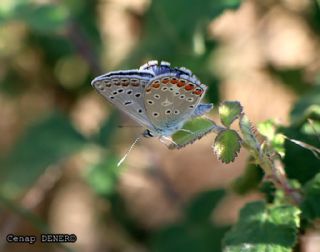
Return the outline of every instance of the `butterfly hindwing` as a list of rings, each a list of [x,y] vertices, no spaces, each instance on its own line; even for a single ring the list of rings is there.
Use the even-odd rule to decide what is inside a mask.
[[[178,78],[175,73],[170,75],[166,74],[164,75],[157,76],[151,80],[149,85],[145,88],[145,105],[148,118],[155,127],[162,129],[169,128],[175,125],[179,125],[190,118],[200,101],[205,91],[205,86],[197,83],[192,79],[187,76],[180,75]]]

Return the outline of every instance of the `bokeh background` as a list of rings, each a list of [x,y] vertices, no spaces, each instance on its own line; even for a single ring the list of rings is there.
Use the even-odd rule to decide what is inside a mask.
[[[117,169],[116,164],[143,130],[107,102],[91,87],[90,82],[95,76],[113,70],[137,68],[149,60],[165,60],[176,66],[184,66],[192,70],[209,88],[205,99],[217,105],[222,100],[239,100],[250,120],[256,123],[271,118],[286,126],[290,123],[290,112],[296,102],[309,92],[317,95],[313,102],[320,103],[319,87],[320,79],[320,2],[316,0],[201,0],[90,0],[1,0],[0,5],[0,238],[0,251],[78,251],[82,252],[115,251],[221,251],[221,240],[225,231],[236,221],[239,210],[246,202],[263,197],[258,190],[240,196],[230,190],[233,181],[243,173],[249,154],[242,150],[235,162],[228,165],[222,164],[214,155],[211,148],[214,136],[210,135],[181,150],[169,150],[156,139],[145,139],[135,147],[121,167]],[[64,245],[44,244],[8,244],[4,237],[10,233],[38,235],[45,232],[58,233],[75,233],[78,238],[77,243]],[[315,252],[320,250],[320,233],[314,230],[304,234],[297,251]],[[217,118],[215,110],[209,117]]]

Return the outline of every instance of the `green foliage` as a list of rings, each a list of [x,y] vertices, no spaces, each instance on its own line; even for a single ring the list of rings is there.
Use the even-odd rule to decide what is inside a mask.
[[[109,147],[110,145],[113,141],[113,137],[119,122],[118,118],[118,114],[114,111],[108,118],[109,119],[105,120],[100,129],[98,133],[93,138],[94,141],[100,145],[104,146]]]
[[[89,167],[88,172],[86,176],[87,181],[97,194],[104,196],[108,196],[114,193],[116,182],[117,184],[118,176],[121,171],[122,170],[117,167],[117,164],[119,160],[118,156],[114,155],[108,155],[105,159],[100,161],[100,162],[95,164],[91,167]]]
[[[241,147],[240,142],[241,138],[235,130],[228,129],[220,132],[215,139],[214,143],[212,147],[214,152],[221,161],[225,163],[229,163],[233,161],[239,152]]]
[[[320,218],[320,203],[319,205],[320,197],[320,173],[318,173],[315,177],[306,184],[304,188],[304,199],[301,205],[302,212],[303,216],[309,220],[310,221],[315,220]]]
[[[239,117],[242,112],[242,107],[238,101],[224,101],[219,107],[219,113],[220,119],[223,125],[229,128],[235,119],[239,118]]]
[[[20,139],[16,145],[11,151],[7,158],[3,162],[3,169],[0,170],[1,186],[2,193],[12,196],[16,196],[29,186],[32,185],[35,181],[50,165],[54,165],[83,148],[87,142],[85,138],[79,133],[75,129],[67,118],[57,113],[53,113],[45,119],[31,126]]]
[[[198,139],[202,138],[204,136],[209,133],[214,129],[216,128],[216,124],[211,120],[209,120],[205,118],[195,118],[193,119],[188,121],[184,124],[183,129],[179,131],[172,135],[172,140],[176,143],[170,145],[169,148],[173,149],[177,148],[178,149],[183,147],[187,145],[187,144],[191,144]]]
[[[24,1],[14,1],[9,11],[0,13],[0,20],[8,22],[14,20],[19,20],[23,22],[28,25],[31,29],[35,31],[44,32],[48,33],[57,31],[65,28],[70,16],[68,10],[65,6],[61,5],[49,4],[44,4],[40,5],[35,3],[31,1],[26,0]]]
[[[247,163],[246,169],[245,170],[243,174],[235,180],[233,182],[231,186],[234,191],[239,194],[245,194],[251,191],[256,190],[261,182],[263,175],[262,169],[258,165],[253,162],[252,157]]]
[[[317,128],[320,123],[320,114],[316,108],[320,105],[320,91],[319,87],[315,87],[310,93],[305,95],[302,99],[298,101],[292,110],[291,114],[292,118],[292,124],[287,127],[280,128],[279,131],[291,139],[295,139],[316,147],[320,147],[319,134]],[[297,180],[303,184],[314,177],[318,173],[320,172],[320,163],[319,158],[314,155],[311,151],[287,140],[284,145],[286,152],[284,160],[286,167],[286,171],[289,177]]]
[[[303,69],[299,68],[291,69],[278,69],[271,65],[270,64],[267,68],[271,74],[281,81],[284,84],[288,86],[298,93],[300,93],[306,91],[307,87],[308,86],[304,85],[303,74],[304,74]]]
[[[212,251],[221,251],[221,240],[227,229],[226,227],[216,225],[210,221],[210,216],[213,210],[221,199],[223,195],[223,191],[208,191],[201,194],[191,201],[185,209],[185,217],[181,222],[167,226],[167,227],[157,232],[152,242],[153,251],[162,252],[181,251],[192,252],[197,251],[201,252]]]
[[[297,240],[297,236],[300,220],[299,218],[300,210],[296,207],[288,205],[267,205],[263,202],[253,202],[248,204],[241,210],[239,220],[235,226],[226,235],[224,241],[225,247],[223,251],[226,252],[261,252],[268,251],[287,252],[292,251]]]
[[[96,194],[106,201],[112,213],[113,220],[125,236],[130,236],[130,242],[145,246],[149,243],[151,251],[201,251],[222,251],[222,241],[227,229],[212,222],[212,212],[225,194],[221,191],[210,191],[197,195],[192,201],[181,207],[183,218],[175,223],[165,225],[161,230],[149,231],[131,217],[123,198],[116,189],[121,170],[115,167],[119,159],[113,150],[118,121],[118,113],[112,113],[103,123],[98,133],[86,138],[73,127],[70,115],[80,100],[92,88],[89,84],[94,74],[101,73],[100,58],[104,57],[97,20],[100,1],[69,0],[65,1],[5,0],[0,3],[0,27],[18,26],[22,35],[15,37],[12,51],[0,45],[1,62],[0,87],[1,96],[13,98],[13,104],[26,94],[39,91],[49,93],[56,110],[65,112],[50,113],[43,121],[36,120],[26,129],[8,153],[1,154],[0,175],[0,202],[6,209],[0,209],[0,215],[10,210],[29,220],[41,230],[48,227],[25,209],[15,204],[16,199],[23,195],[47,169],[53,169],[84,148],[89,147],[98,153],[98,161],[85,169],[84,178]],[[258,131],[265,138],[259,142],[259,136],[249,118],[245,115],[239,102],[223,102],[218,109],[222,127],[207,118],[196,118],[186,122],[182,130],[175,133],[172,138],[178,145],[170,145],[172,149],[184,147],[211,132],[216,135],[213,148],[219,159],[226,163],[232,162],[238,154],[241,146],[249,150],[250,157],[243,175],[235,180],[231,186],[236,193],[243,194],[256,190],[263,191],[269,203],[257,202],[250,203],[243,208],[237,223],[224,238],[224,251],[258,251],[283,252],[292,251],[298,239],[297,232],[303,233],[305,228],[299,226],[300,209],[303,220],[312,226],[320,217],[320,160],[309,149],[285,139],[282,134],[291,139],[295,139],[319,148],[320,124],[320,86],[315,82],[311,91],[296,103],[291,113],[291,125],[283,127],[271,120],[258,125]],[[203,83],[208,84],[207,99],[216,103],[218,99],[220,77],[213,71],[212,58],[219,42],[210,37],[207,25],[227,10],[234,10],[240,6],[241,0],[220,0],[188,1],[152,0],[146,13],[131,13],[130,18],[142,24],[138,45],[128,57],[124,59],[122,66],[135,68],[147,59],[168,60],[175,66],[184,66],[191,69]],[[304,82],[306,74],[312,71],[297,67],[282,69],[272,65],[266,65],[268,73],[301,94],[312,88]],[[319,36],[320,0],[313,0],[309,11],[299,13],[314,31],[313,37]],[[299,181],[278,181],[272,176],[276,170],[266,170],[275,164],[274,160],[281,162],[279,155],[283,158],[284,168],[289,178]],[[293,187],[302,191],[302,201],[291,205],[284,204],[293,193]],[[240,133],[230,128],[232,124],[239,118]],[[22,64],[27,59],[31,66]],[[104,71],[111,67],[105,64]]]
[[[284,139],[283,135],[279,134],[276,133],[277,129],[277,127],[276,123],[271,120],[268,120],[264,122],[258,124],[257,128],[260,134],[264,136],[273,149],[282,157],[285,155],[285,151],[284,147],[285,137]]]
[[[317,85],[308,93],[301,98],[294,106],[290,114],[292,122],[295,124],[303,123],[308,118],[314,119],[316,120],[320,120],[320,114],[318,109],[316,109],[316,106],[320,106],[320,85]]]
[[[260,146],[260,144],[256,137],[256,134],[254,130],[253,126],[246,115],[244,115],[240,117],[240,123],[239,121],[240,130],[242,134],[244,140],[247,145],[251,148],[253,152],[259,152]]]

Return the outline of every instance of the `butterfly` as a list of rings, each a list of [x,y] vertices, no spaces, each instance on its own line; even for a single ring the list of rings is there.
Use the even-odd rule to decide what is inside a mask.
[[[182,130],[184,123],[193,118],[201,116],[208,112],[213,108],[213,104],[206,104],[200,103],[208,87],[201,83],[197,77],[189,70],[183,67],[171,67],[170,63],[163,61],[149,61],[138,69],[128,70],[113,71],[97,77],[91,83],[94,88],[109,101],[146,129],[143,134],[144,137],[159,137],[160,140],[167,139],[175,133]],[[182,147],[171,141],[171,148],[178,147]],[[196,141],[193,137],[190,142]],[[199,134],[194,137],[199,139]]]

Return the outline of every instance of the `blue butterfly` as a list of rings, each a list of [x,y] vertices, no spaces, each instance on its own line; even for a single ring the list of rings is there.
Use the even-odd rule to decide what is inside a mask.
[[[207,86],[201,83],[197,77],[189,70],[183,67],[171,67],[170,63],[163,61],[159,63],[156,61],[149,61],[138,69],[128,70],[113,71],[97,77],[91,83],[94,88],[108,100],[142,126],[146,128],[143,134],[144,137],[151,137],[158,136],[160,140],[167,139],[175,133],[181,130],[185,122],[193,118],[201,116],[208,112],[213,108],[213,104],[204,104],[200,102],[206,92]],[[196,141],[194,140],[200,136],[196,136],[190,142]],[[137,138],[129,150],[129,152],[137,140]]]

